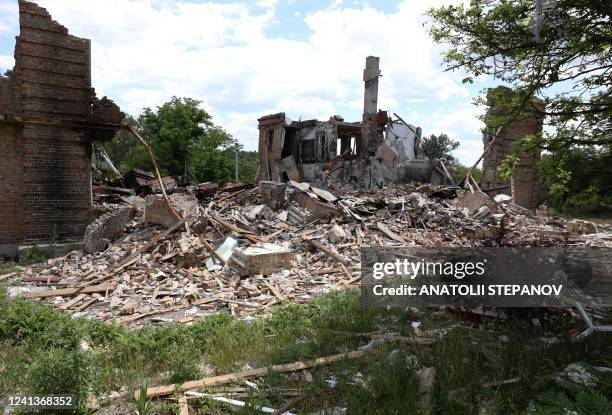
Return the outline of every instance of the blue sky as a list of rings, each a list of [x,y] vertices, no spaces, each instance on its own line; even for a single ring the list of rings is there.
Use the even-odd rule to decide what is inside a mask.
[[[479,115],[484,110],[472,106],[472,100],[481,89],[493,85],[489,79],[477,79],[473,85],[462,85],[462,72],[448,73],[443,71],[440,54],[445,46],[432,43],[423,25],[427,21],[424,12],[428,7],[460,1],[426,0],[414,1],[288,0],[234,1],[230,0],[40,0],[39,4],[75,35],[92,39],[92,68],[93,82],[99,96],[106,95],[115,100],[124,111],[137,115],[141,108],[160,105],[173,95],[197,98],[214,117],[216,122],[235,136],[249,149],[255,149],[257,140],[257,117],[284,110],[290,118],[327,118],[338,113],[351,122],[361,118],[362,100],[362,72],[366,55],[380,56],[383,75],[380,82],[379,108],[400,114],[408,122],[422,127],[425,134],[445,132],[462,143],[455,155],[464,163],[472,163],[482,150]],[[0,0],[0,72],[13,67],[14,38],[18,33],[17,0]]]

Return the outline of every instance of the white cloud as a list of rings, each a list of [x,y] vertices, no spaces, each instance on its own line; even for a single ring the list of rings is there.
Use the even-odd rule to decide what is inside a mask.
[[[13,67],[14,65],[14,59],[12,55],[0,55],[0,75],[3,75],[6,70]]]
[[[260,0],[256,3],[259,7],[272,9],[277,5],[278,1],[278,0]]]
[[[18,17],[17,8],[15,4],[5,3],[0,3],[0,34],[9,33],[13,32],[18,25],[17,21]]]
[[[260,0],[253,7],[245,3],[196,3],[185,0],[91,0],[82,3],[70,0],[39,0],[40,5],[47,8],[55,20],[68,27],[72,34],[92,39],[93,82],[99,94],[115,99],[127,112],[137,114],[142,107],[159,105],[173,95],[194,97],[204,101],[206,109],[216,116],[216,121],[252,149],[256,148],[258,116],[285,110],[291,118],[327,117],[341,112],[348,119],[359,119],[362,105],[362,71],[366,55],[381,56],[380,107],[406,114],[416,111],[424,118],[408,120],[423,127],[426,133],[445,126],[463,133],[467,127],[478,129],[477,123],[463,118],[472,115],[467,108],[453,108],[453,102],[469,102],[469,92],[461,83],[462,73],[443,73],[441,67],[440,46],[433,44],[423,27],[424,13],[428,7],[444,3],[438,0],[399,2],[395,12],[385,13],[363,4],[357,8],[335,0],[335,6],[306,14],[303,18],[310,34],[303,40],[267,35],[266,30],[277,21],[277,0]],[[422,108],[436,102],[446,106],[447,112],[435,119]],[[6,10],[15,18],[16,1],[0,0],[0,10]],[[0,66],[8,62],[7,57],[0,56]],[[4,12],[0,22],[0,32],[5,21]]]

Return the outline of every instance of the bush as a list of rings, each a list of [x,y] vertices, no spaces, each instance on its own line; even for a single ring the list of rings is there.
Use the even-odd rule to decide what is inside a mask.
[[[27,370],[25,385],[28,393],[35,395],[57,395],[74,397],[78,412],[85,412],[86,404],[92,381],[92,368],[91,359],[87,352],[79,350],[50,349],[39,351],[32,357],[32,361]]]

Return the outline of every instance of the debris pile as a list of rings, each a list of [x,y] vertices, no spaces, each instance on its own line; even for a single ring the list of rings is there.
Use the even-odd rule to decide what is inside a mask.
[[[175,189],[168,199],[173,205],[171,209],[160,195],[148,195],[145,200],[135,196],[125,197],[126,189],[105,188],[119,204],[102,203],[99,210],[109,212],[89,226],[84,251],[74,251],[63,257],[49,260],[44,266],[30,266],[20,275],[22,286],[9,288],[9,295],[44,299],[61,310],[94,319],[132,325],[153,322],[175,321],[186,323],[224,309],[241,318],[249,318],[269,312],[270,307],[285,302],[302,303],[331,290],[358,285],[360,278],[360,247],[365,246],[526,246],[587,245],[612,247],[612,227],[546,215],[542,210],[535,213],[515,205],[506,197],[491,199],[485,195],[462,190],[458,187],[395,185],[380,190],[358,191],[347,184],[326,191],[308,184],[290,181],[286,183],[263,183],[258,187],[251,185],[231,185],[221,188],[211,183]]]

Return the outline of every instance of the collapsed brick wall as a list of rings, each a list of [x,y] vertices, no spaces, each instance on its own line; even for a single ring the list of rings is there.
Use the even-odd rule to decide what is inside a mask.
[[[0,79],[0,148],[4,158],[0,163],[0,174],[7,179],[0,181],[0,193],[4,198],[0,206],[0,234],[0,245],[43,242],[58,238],[62,240],[80,240],[92,216],[91,185],[90,171],[92,139],[110,139],[125,115],[109,99],[98,100],[91,85],[91,41],[70,35],[65,27],[54,21],[46,10],[29,1],[19,0],[20,35],[16,38],[14,70]]]
[[[531,134],[541,134],[543,127],[543,119],[535,114],[523,116],[501,129],[498,137],[484,156],[483,165],[483,175],[481,181],[483,189],[495,189],[489,194],[511,194],[515,203],[529,209],[537,209],[539,202],[539,182],[537,174],[537,165],[541,154],[520,152],[517,166],[512,180],[506,180],[501,175],[498,168],[508,155],[513,153],[513,144],[524,137]],[[483,140],[485,149],[489,145],[497,129],[496,125],[490,125],[485,132]],[[494,115],[501,109],[497,108],[490,92],[489,97],[489,107],[488,114]],[[491,90],[494,93],[512,94],[511,89],[504,87],[499,87]]]

